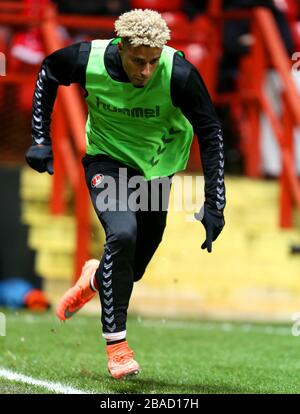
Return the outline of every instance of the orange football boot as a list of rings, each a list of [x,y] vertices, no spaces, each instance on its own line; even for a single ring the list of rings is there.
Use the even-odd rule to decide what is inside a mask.
[[[71,288],[67,290],[60,300],[57,306],[56,314],[59,319],[63,321],[70,318],[95,296],[96,292],[91,289],[90,284],[91,278],[94,277],[96,271],[99,265],[99,260],[91,259],[86,262],[82,269],[81,274],[75,285]]]
[[[106,350],[108,358],[108,370],[111,376],[116,379],[119,379],[134,375],[136,375],[140,372],[140,368],[138,363],[133,359],[133,352],[128,346],[127,340],[113,345],[107,345]]]

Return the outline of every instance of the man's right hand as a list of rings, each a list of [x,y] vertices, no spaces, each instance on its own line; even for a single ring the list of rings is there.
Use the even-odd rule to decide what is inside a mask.
[[[51,176],[53,173],[53,157],[51,145],[33,144],[28,150],[25,157],[28,164],[32,168],[39,172],[48,172]]]

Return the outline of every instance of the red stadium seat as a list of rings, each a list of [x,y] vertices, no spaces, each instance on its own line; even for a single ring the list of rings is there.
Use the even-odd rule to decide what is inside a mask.
[[[189,61],[201,71],[203,63],[208,56],[208,52],[206,48],[203,47],[197,43],[181,43],[173,42],[175,43],[170,42],[170,46],[171,46],[176,49],[184,52],[185,56],[185,58]]]
[[[291,30],[293,38],[294,44],[294,49],[295,51],[299,51],[300,49],[300,22],[293,22],[295,23],[291,24]]]
[[[171,38],[173,42],[189,42],[190,40],[190,23],[187,17],[184,13],[179,11],[180,12],[163,12],[162,15],[171,31]]]
[[[207,16],[203,15],[200,15],[193,20],[191,30],[193,34],[193,39],[198,42],[202,44],[206,44],[210,41],[210,37],[213,30],[211,26],[210,20],[209,20]]]
[[[211,65],[209,65],[210,54],[209,53],[209,49],[203,45],[196,43],[181,43],[173,42],[175,43],[170,42],[169,44],[176,49],[184,52],[186,59],[190,62],[197,68],[205,82],[208,89],[211,89],[211,79],[213,75],[210,71],[211,71]]]
[[[185,46],[184,50],[185,56],[187,60],[189,60],[201,73],[203,70],[204,63],[208,56],[208,50],[204,47],[201,45],[197,43],[192,43]]]
[[[134,8],[149,9],[153,9],[161,12],[166,11],[178,11],[182,9],[183,7],[183,0],[131,0],[131,7]]]
[[[299,7],[296,0],[285,0],[281,3],[283,3],[283,6],[282,11],[283,11],[285,15],[287,20],[290,22],[294,22],[297,20],[298,16],[298,11]]]
[[[166,21],[170,29],[173,29],[182,30],[182,26],[185,26],[190,23],[186,15],[186,14],[180,11],[176,11],[178,12],[163,12],[162,15],[163,17]]]

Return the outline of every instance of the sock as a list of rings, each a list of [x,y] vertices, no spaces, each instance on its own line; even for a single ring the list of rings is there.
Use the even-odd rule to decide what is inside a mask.
[[[98,285],[96,280],[96,276],[95,274],[91,277],[90,282],[90,287],[93,292],[97,292],[99,289],[98,290]]]
[[[112,341],[106,341],[106,345],[109,346],[109,345],[113,345],[126,341],[126,338],[123,338],[123,339]]]

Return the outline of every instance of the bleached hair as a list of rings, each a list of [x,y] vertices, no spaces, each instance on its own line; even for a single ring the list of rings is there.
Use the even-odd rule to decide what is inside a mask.
[[[135,47],[143,45],[153,47],[162,48],[166,42],[170,39],[170,31],[166,22],[158,12],[148,9],[136,9],[122,14],[115,22],[115,29],[118,36],[119,37],[128,39],[130,44]]]

